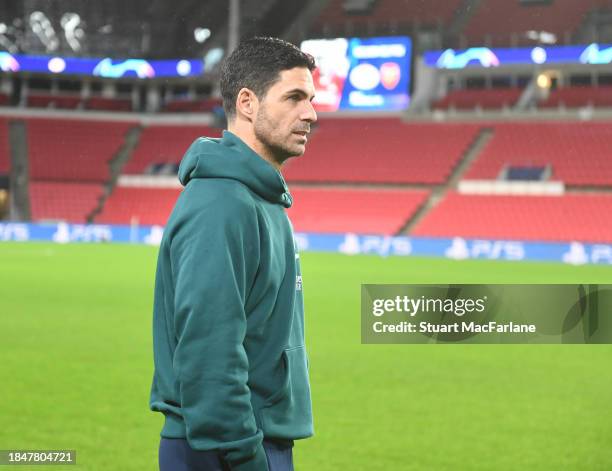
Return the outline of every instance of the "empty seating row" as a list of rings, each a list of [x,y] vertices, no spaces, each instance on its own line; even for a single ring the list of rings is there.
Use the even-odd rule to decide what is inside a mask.
[[[511,88],[477,89],[461,89],[453,90],[432,104],[432,108],[436,110],[445,110],[451,108],[462,110],[471,110],[478,107],[484,109],[500,109],[506,107],[510,108],[516,104],[523,92],[521,88],[513,87]],[[597,87],[585,86],[568,86],[551,90],[549,96],[544,100],[538,103],[539,108],[556,108],[562,106],[568,108],[575,108],[588,106],[599,107],[612,107],[612,86],[601,86]]]
[[[409,219],[424,202],[429,192],[425,190],[363,189],[347,188],[330,188],[294,187],[290,189],[294,199],[294,205],[287,211],[296,231],[303,232],[340,233],[351,232],[363,234],[374,234],[393,235],[398,234]]]
[[[106,201],[102,211],[95,219],[96,223],[119,224],[164,225],[180,193],[180,189],[146,188],[116,187]]]
[[[124,174],[143,174],[153,165],[163,163],[179,163],[187,149],[195,139],[202,136],[213,137],[221,137],[221,129],[211,128],[206,126],[184,125],[153,125],[144,128],[140,136],[139,143],[135,149],[130,160],[123,169]]]
[[[510,88],[482,89],[460,89],[451,91],[445,96],[433,104],[434,109],[443,109],[454,108],[462,110],[467,110],[479,107],[485,109],[497,109],[505,107],[511,107],[517,102],[521,95],[523,90],[517,87]]]
[[[291,159],[285,167],[284,174],[288,181],[333,182],[419,183],[436,184],[445,182],[457,163],[476,137],[479,127],[471,124],[407,124],[395,118],[333,119],[321,120],[312,134],[304,156]]]
[[[57,94],[40,94],[32,93],[27,96],[27,107],[70,109],[75,109],[80,108],[94,110],[117,111],[132,111],[132,99],[119,97],[114,98],[98,96],[83,98],[79,95]]]
[[[27,126],[27,138],[30,172],[30,179],[37,180],[74,181],[85,182],[103,182],[109,179],[110,175],[108,163],[116,154],[123,143],[125,135],[133,124],[128,122],[45,119],[30,118],[26,120]]]
[[[212,112],[223,106],[222,105],[222,99],[200,99],[196,100],[186,99],[177,99],[166,102],[162,111],[169,112]]]
[[[531,122],[527,123],[511,123],[495,124],[493,137],[487,144],[465,176],[469,179],[496,179],[507,164],[523,166],[545,166],[550,164],[552,169],[552,179],[575,185],[612,185],[612,149],[609,144],[612,139],[612,126],[605,122],[578,123],[572,122],[561,122],[551,123]]]
[[[436,206],[414,229],[412,235],[432,237],[455,237],[512,240],[604,242],[612,242],[612,194],[567,194],[563,196],[499,196],[463,195],[456,193],[451,193]]]
[[[586,106],[601,107],[612,107],[612,86],[602,86],[598,87],[582,86],[572,86],[555,89],[551,91],[549,97],[544,101],[539,104],[540,107],[547,108],[562,106],[569,108],[573,108]]]
[[[471,124],[407,124],[393,118],[351,119],[322,119],[311,134],[306,155],[290,159],[283,172],[289,182],[307,182],[412,183],[435,184],[444,183],[483,125]],[[494,134],[465,176],[474,179],[493,179],[498,177],[506,165],[551,165],[554,179],[577,185],[610,185],[612,181],[612,156],[608,144],[612,135],[612,127],[606,122],[579,123],[569,122],[492,123]],[[128,130],[135,123],[123,122],[45,119],[26,119],[31,178],[35,180],[106,181],[109,176],[108,162],[118,151]],[[123,171],[127,174],[142,174],[156,164],[178,163],[193,140],[200,136],[220,137],[221,130],[204,126],[155,125],[144,128],[138,144]],[[0,169],[8,169],[8,139],[5,119],[0,125],[0,164]]]
[[[74,223],[86,223],[88,217],[97,207],[103,192],[103,185],[90,183],[78,183],[38,182],[34,181],[29,184],[31,209],[31,216],[33,221],[58,220]]]
[[[398,233],[409,218],[421,206],[429,192],[422,190],[383,190],[344,188],[311,188],[304,187],[291,189],[295,204],[288,211],[295,230],[307,232],[338,233],[349,232],[392,235]],[[103,210],[95,221],[102,223],[127,224],[134,222],[143,225],[164,225],[180,193],[179,189],[164,189],[117,187],[108,199]]]

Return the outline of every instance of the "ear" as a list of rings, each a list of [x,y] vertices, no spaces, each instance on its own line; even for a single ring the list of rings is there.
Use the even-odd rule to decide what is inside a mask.
[[[236,106],[237,116],[241,115],[250,120],[254,118],[256,114],[258,105],[258,100],[254,92],[247,88],[242,88],[238,93],[237,97]]]

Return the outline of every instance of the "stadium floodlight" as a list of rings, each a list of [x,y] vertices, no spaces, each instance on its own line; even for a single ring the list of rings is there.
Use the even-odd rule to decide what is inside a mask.
[[[2,47],[10,53],[16,53],[18,50],[17,46],[5,35],[10,34],[10,27],[5,23],[0,23],[0,47]]]
[[[538,42],[542,44],[557,44],[557,37],[554,33],[543,31],[530,30],[525,33],[525,35],[527,38]]]
[[[194,29],[194,37],[196,41],[197,42],[201,44],[205,42],[211,35],[211,30],[207,28],[201,28],[199,27]]]
[[[76,13],[66,12],[61,19],[61,25],[64,29],[66,40],[73,51],[77,52],[81,50],[81,40],[84,36],[84,32],[81,26],[81,17]]]
[[[30,14],[29,21],[30,26],[35,35],[39,38],[48,51],[55,51],[60,46],[54,29],[50,21],[44,13],[40,11],[35,11]]]

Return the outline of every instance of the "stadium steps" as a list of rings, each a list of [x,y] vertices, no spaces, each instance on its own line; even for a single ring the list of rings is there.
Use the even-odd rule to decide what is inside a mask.
[[[109,161],[110,177],[108,181],[104,184],[104,191],[101,196],[97,205],[94,209],[87,217],[87,222],[93,222],[95,217],[101,213],[107,200],[114,190],[117,184],[118,179],[125,165],[130,159],[135,148],[138,146],[143,129],[142,125],[136,125],[129,129],[125,136],[124,141],[122,145],[114,157]]]
[[[442,200],[448,192],[456,188],[462,177],[470,166],[475,160],[493,136],[494,132],[493,128],[482,128],[474,140],[452,172],[446,184],[434,187],[424,204],[410,217],[399,233],[402,234],[410,234],[415,226]]]
[[[7,125],[8,127],[8,144],[11,181],[18,183],[11,185],[10,195],[11,205],[10,218],[15,221],[26,221],[31,219],[31,206],[29,190],[29,160],[27,140],[27,130],[25,122],[21,120],[10,120]]]
[[[537,97],[538,87],[535,79],[532,79],[525,87],[521,95],[513,107],[513,111],[517,112],[521,112],[525,111],[533,104],[537,103]]]

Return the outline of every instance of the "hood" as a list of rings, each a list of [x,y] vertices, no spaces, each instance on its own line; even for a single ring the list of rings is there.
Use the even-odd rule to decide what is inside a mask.
[[[203,178],[223,178],[236,180],[244,184],[261,197],[273,203],[280,204],[289,209],[292,203],[292,198],[282,175],[272,165],[257,154],[236,135],[228,131],[223,131],[222,138],[209,138],[203,137],[196,139],[187,151],[182,160],[179,169],[179,179],[182,185],[186,186],[192,179]]]

